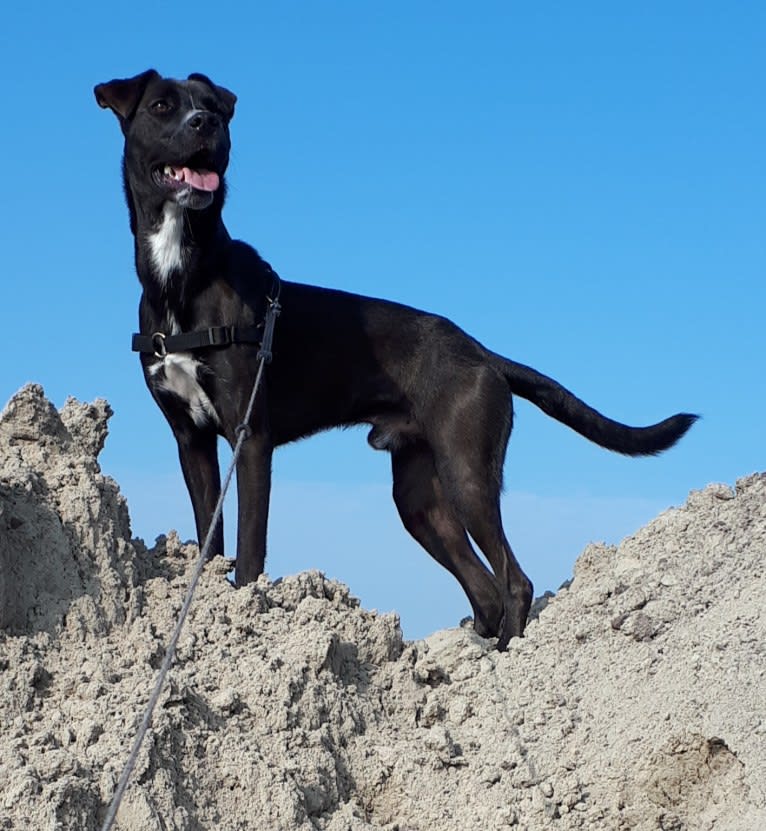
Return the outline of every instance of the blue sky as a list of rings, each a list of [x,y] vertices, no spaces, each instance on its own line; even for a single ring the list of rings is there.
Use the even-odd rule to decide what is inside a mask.
[[[505,523],[511,545],[539,591],[559,586],[588,540],[617,542],[667,506],[683,503],[688,490],[763,470],[766,348],[764,109],[766,6],[757,2],[538,3],[364,2],[137,3],[118,12],[101,3],[15,7],[4,13],[0,50],[6,100],[2,136],[4,195],[0,208],[5,296],[0,311],[6,358],[0,365],[0,397],[4,401],[27,380],[41,382],[51,400],[107,398],[115,411],[101,465],[129,498],[134,532],[148,540],[174,527],[186,538],[195,534],[170,432],[144,386],[137,359],[129,350],[139,295],[120,177],[121,137],[116,120],[93,101],[93,84],[153,68],[174,77],[202,71],[237,94],[226,219],[231,234],[253,243],[284,277],[393,299],[448,316],[491,348],[548,373],[609,416],[640,425],[681,410],[702,413],[703,419],[680,445],[658,459],[630,460],[606,453],[520,400],[506,466]],[[345,581],[369,608],[398,611],[410,638],[456,623],[469,609],[457,584],[405,535],[391,502],[388,458],[367,448],[363,429],[323,435],[279,451],[275,461],[268,572],[274,577],[312,566]]]

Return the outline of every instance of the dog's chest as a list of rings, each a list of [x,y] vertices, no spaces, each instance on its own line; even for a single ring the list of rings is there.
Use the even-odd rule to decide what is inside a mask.
[[[152,385],[159,394],[169,393],[182,401],[195,425],[202,427],[210,423],[219,424],[219,417],[212,402],[203,387],[201,380],[209,369],[189,352],[167,354],[149,365],[148,372]],[[145,236],[155,277],[162,284],[166,284],[174,273],[182,270],[185,265],[183,241],[183,210],[177,205],[169,201],[164,204],[162,217],[158,228]],[[180,330],[173,314],[169,312],[166,330],[169,334],[177,334]]]
[[[157,361],[149,367],[149,374],[153,385],[159,393],[170,393],[182,401],[186,407],[189,415],[197,427],[202,427],[210,423],[219,424],[219,418],[212,401],[201,385],[200,379],[206,368],[202,364],[187,353],[172,353]]]
[[[169,393],[182,401],[186,407],[189,415],[196,426],[202,427],[210,423],[218,425],[220,421],[218,414],[209,396],[204,390],[201,380],[210,370],[190,353],[182,352],[167,354],[150,365],[148,370],[151,382],[158,393]],[[170,334],[178,333],[178,326],[170,320]]]

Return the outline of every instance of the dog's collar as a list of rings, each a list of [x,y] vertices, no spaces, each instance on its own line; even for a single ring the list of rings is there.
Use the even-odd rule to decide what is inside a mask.
[[[158,331],[151,335],[133,334],[132,339],[132,351],[164,357],[168,353],[182,352],[211,347],[224,347],[234,344],[255,344],[261,342],[263,335],[262,324],[257,326],[238,327],[234,326],[216,326],[193,332],[169,335]]]

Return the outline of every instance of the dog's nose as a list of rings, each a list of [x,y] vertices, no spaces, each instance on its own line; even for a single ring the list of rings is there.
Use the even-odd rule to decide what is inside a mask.
[[[197,110],[188,120],[188,125],[197,132],[201,134],[208,134],[217,129],[220,125],[220,118],[213,112]]]

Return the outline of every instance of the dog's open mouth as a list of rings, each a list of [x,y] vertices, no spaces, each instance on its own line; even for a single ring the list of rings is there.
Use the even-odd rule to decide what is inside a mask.
[[[152,168],[152,178],[155,184],[163,193],[165,198],[173,201],[184,209],[203,210],[213,203],[214,195],[221,187],[221,174],[212,169],[217,166],[211,154],[203,151],[195,154],[179,164],[163,162]]]
[[[196,190],[213,193],[220,187],[220,176],[213,171],[202,168],[195,169],[187,166],[178,166],[166,164],[155,169],[154,174],[155,181],[161,186],[173,190],[180,190],[190,187]]]

